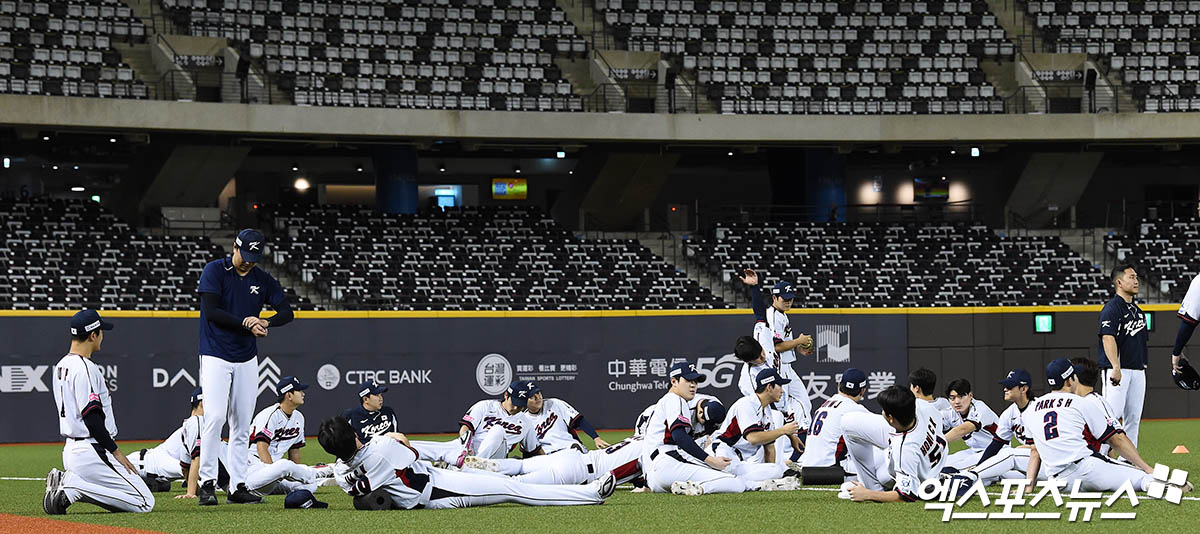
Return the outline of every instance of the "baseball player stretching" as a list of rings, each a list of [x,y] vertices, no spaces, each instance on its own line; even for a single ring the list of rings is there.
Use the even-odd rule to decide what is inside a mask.
[[[1112,276],[1116,294],[1103,308],[1100,315],[1099,334],[1101,338],[1098,365],[1105,375],[1103,397],[1122,422],[1126,433],[1136,447],[1143,405],[1145,399],[1148,333],[1143,313],[1134,300],[1139,288],[1138,276],[1132,266],[1120,265],[1113,269]]]
[[[968,448],[949,455],[944,465],[954,469],[965,469],[975,465],[995,454],[996,450],[991,447],[996,437],[995,433],[998,419],[994,411],[982,401],[974,398],[970,382],[965,379],[956,379],[949,383],[946,390],[946,395],[952,407],[950,411],[943,412],[943,430],[949,434],[957,427],[964,424],[971,424],[971,429],[962,438]]]
[[[862,448],[857,446],[861,432],[847,420],[847,443],[851,457],[858,468],[859,480],[845,483],[844,492],[838,496],[856,501],[909,502],[916,501],[922,482],[939,476],[948,448],[940,427],[940,414],[930,406],[918,402],[911,391],[899,386],[889,386],[877,398],[883,412],[883,418],[890,430],[887,441],[886,468],[879,471],[874,463],[878,457],[873,450],[866,456],[861,456]],[[887,474],[894,478],[891,491],[885,491],[883,487]],[[859,414],[850,414],[846,419],[858,419]]]
[[[806,447],[800,461],[801,465],[808,468],[817,467],[831,467],[839,465],[846,459],[847,453],[843,427],[844,416],[852,413],[873,414],[860,404],[865,395],[866,375],[860,370],[853,367],[843,372],[838,383],[838,393],[825,402],[816,412],[813,418],[806,442]]]
[[[68,507],[75,502],[84,502],[97,505],[109,511],[148,512],[154,508],[155,499],[135,468],[113,441],[117,429],[109,391],[99,368],[91,361],[92,355],[100,350],[104,337],[103,330],[112,330],[112,324],[103,321],[97,311],[85,310],[73,315],[70,326],[71,349],[53,368],[53,389],[61,435],[67,440],[62,455],[64,471],[53,469],[47,474],[43,508],[46,514],[65,514]]]
[[[725,470],[746,481],[759,482],[757,490],[790,490],[799,488],[799,480],[795,477],[783,477],[786,468],[782,463],[776,463],[774,442],[780,437],[797,433],[800,427],[793,421],[774,430],[771,405],[782,400],[788,380],[780,376],[776,369],[767,368],[760,371],[756,377],[754,394],[745,396],[734,402],[709,449],[714,456],[728,458],[732,461]]]
[[[968,476],[973,476],[983,481],[984,485],[989,485],[1003,478],[1019,478],[1027,473],[1028,463],[1034,440],[1023,424],[1022,415],[1035,397],[1030,394],[1031,375],[1024,369],[1012,369],[1000,383],[1004,389],[1004,400],[1012,403],[998,416],[994,440],[989,447],[996,450],[995,454],[962,473]],[[1020,445],[1016,447],[1010,446],[1014,437]],[[1043,472],[1039,479],[1046,479]]]
[[[947,411],[952,409],[950,403],[946,398],[942,397],[937,398],[933,397],[935,391],[937,380],[936,374],[932,370],[922,367],[912,371],[909,375],[910,389],[919,401],[924,401],[932,404],[938,411]]]
[[[1184,355],[1184,349],[1192,336],[1200,319],[1200,273],[1191,282],[1178,311],[1177,315],[1180,319],[1180,323],[1172,354],[1173,374],[1182,372],[1182,365],[1187,359]]]
[[[190,396],[191,414],[164,442],[153,448],[140,450],[129,458],[153,491],[169,491],[170,481],[186,478],[186,493],[174,496],[177,499],[197,497],[199,464],[197,460],[200,454],[201,442],[200,436],[204,411],[201,388],[196,388]],[[228,475],[223,464],[219,467],[218,486],[225,486],[228,481]],[[225,443],[217,442],[222,449],[219,458],[225,458]],[[165,481],[165,487],[156,488],[154,484]]]
[[[365,445],[355,437],[354,431],[342,417],[322,421],[318,436],[319,442],[326,451],[339,459],[333,467],[337,483],[348,494],[356,498],[355,505],[359,508],[361,501],[376,498],[383,501],[384,508],[411,509],[425,508],[436,509],[459,508],[508,503],[516,503],[534,506],[560,506],[602,504],[615,490],[615,477],[609,472],[590,485],[539,485],[522,483],[507,477],[453,471],[431,467],[426,462],[418,461],[418,454],[401,434],[392,434],[376,437]]]
[[[285,376],[276,384],[279,395],[278,404],[266,407],[254,417],[251,427],[251,443],[248,449],[246,484],[249,489],[260,494],[271,494],[277,487],[285,493],[303,489],[311,492],[316,490],[318,479],[332,477],[332,469],[328,467],[314,468],[300,463],[300,449],[305,446],[304,417],[298,408],[304,404],[307,385],[290,376]]]
[[[1040,471],[1044,469],[1048,477],[1066,481],[1066,487],[1073,487],[1076,480],[1081,481],[1081,489],[1089,491],[1115,491],[1128,479],[1138,491],[1147,491],[1154,470],[1141,459],[1130,440],[1113,440],[1113,436],[1121,432],[1107,421],[1102,412],[1092,409],[1074,391],[1078,381],[1074,367],[1067,359],[1056,359],[1047,366],[1046,377],[1051,391],[1032,403],[1022,416],[1023,424],[1034,437],[1034,445],[1029,462],[1027,480],[1030,486],[1034,484]],[[1133,465],[1111,459],[1094,452],[1085,438],[1085,431],[1096,437],[1098,441],[1109,444]],[[1183,490],[1191,491],[1190,482]]]
[[[345,410],[342,415],[354,429],[359,440],[366,443],[374,436],[399,431],[398,420],[392,408],[383,406],[384,399],[382,394],[388,391],[387,387],[381,386],[374,382],[361,385],[359,392],[360,406]]]
[[[703,447],[707,446],[711,436],[720,426],[726,415],[727,411],[722,403],[714,396],[700,393],[696,393],[687,404],[692,420],[692,426],[689,432],[694,439],[705,438]],[[634,435],[645,435],[652,420],[655,420],[655,412],[657,403],[649,406],[638,416],[634,428]]]
[[[198,286],[201,304],[198,350],[199,354],[200,386],[204,391],[207,409],[201,437],[203,443],[220,442],[222,429],[228,421],[229,451],[239,451],[247,448],[258,389],[257,338],[267,336],[269,327],[283,326],[293,319],[293,313],[278,282],[271,275],[256,267],[262,256],[266,238],[258,230],[246,229],[237,234],[233,256],[209,262],[203,269]],[[218,447],[202,447],[200,454],[200,485],[198,501],[200,505],[216,505],[215,482],[218,475]],[[226,498],[229,503],[260,503],[262,499],[245,487],[247,463],[231,460],[228,465],[232,493]],[[269,304],[277,313],[269,319],[259,319],[264,304]]]
[[[581,455],[573,449],[565,449],[551,454],[536,456],[522,460],[504,459],[493,461],[488,466],[498,472],[512,476],[520,482],[532,484],[584,484],[594,482],[609,473],[613,474],[618,485],[640,478],[642,474],[640,461],[643,445],[643,436],[635,435],[603,449],[593,450]]]
[[[535,434],[527,431],[530,425],[524,414],[529,395],[527,381],[516,380],[510,384],[500,400],[488,399],[477,401],[460,420],[459,440],[447,442],[411,441],[411,446],[419,452],[421,460],[443,462],[461,469],[467,457],[472,456],[487,459],[504,458],[514,446],[520,444],[523,454],[527,456],[541,454]]]

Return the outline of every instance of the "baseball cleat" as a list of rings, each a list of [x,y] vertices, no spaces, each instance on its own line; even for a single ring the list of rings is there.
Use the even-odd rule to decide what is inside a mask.
[[[46,484],[43,502],[43,509],[46,514],[55,515],[61,515],[66,513],[66,510],[70,503],[64,491],[61,489],[66,473],[53,467],[48,473],[46,477]]]
[[[259,495],[249,490],[244,483],[240,483],[234,492],[227,497],[227,502],[233,504],[259,504],[264,502],[263,498]]]
[[[327,479],[333,477],[334,475],[333,467],[330,465],[322,465],[313,466],[316,472],[316,478],[321,479]]]
[[[598,492],[599,496],[602,501],[606,500],[614,494],[616,487],[616,476],[611,472],[605,474],[602,478],[597,481],[598,485]]]
[[[218,501],[215,494],[215,484],[212,480],[204,482],[198,489],[197,494],[198,505],[203,506],[208,506],[217,505]]]
[[[462,463],[463,466],[480,470],[495,472],[499,472],[500,468],[498,462],[488,459],[475,456],[466,456]]]
[[[671,493],[678,495],[700,496],[704,494],[704,487],[700,484],[692,481],[683,481],[676,481],[671,484]]]
[[[785,477],[781,478],[763,481],[759,487],[759,491],[791,491],[799,489],[801,485],[800,481],[794,477]]]
[[[801,472],[803,466],[798,462],[789,460],[785,462],[785,466],[788,470],[793,471],[797,473]]]

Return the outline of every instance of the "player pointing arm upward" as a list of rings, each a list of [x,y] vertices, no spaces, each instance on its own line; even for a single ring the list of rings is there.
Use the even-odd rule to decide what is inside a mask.
[[[235,454],[248,448],[249,434],[258,388],[257,338],[267,336],[268,328],[285,325],[292,320],[293,314],[280,285],[271,275],[256,267],[262,256],[266,238],[258,230],[246,229],[238,233],[232,256],[207,263],[201,275],[198,290],[201,300],[201,311],[199,335],[200,385],[205,395],[206,413],[202,430],[202,443],[218,443],[227,417],[229,426],[229,450]],[[218,447],[201,447],[199,505],[216,505],[215,482],[218,475]],[[231,461],[227,464],[232,492],[227,499],[230,503],[260,503],[262,499],[245,488],[247,462]],[[264,303],[272,306],[278,313],[269,319],[259,319]]]

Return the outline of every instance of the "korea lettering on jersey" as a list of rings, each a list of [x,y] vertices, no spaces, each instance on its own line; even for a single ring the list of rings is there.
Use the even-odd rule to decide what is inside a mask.
[[[973,400],[968,409],[968,413],[964,416],[953,409],[943,413],[944,426],[943,432],[947,431],[968,422],[974,426],[975,430],[963,436],[964,443],[971,449],[982,450],[990,446],[994,439],[998,424],[998,417],[985,403],[979,400]]]
[[[571,448],[583,449],[576,433],[572,428],[580,416],[579,412],[568,403],[559,399],[545,399],[540,413],[536,414],[525,413],[533,431],[544,452],[548,454],[560,450]]]
[[[339,459],[334,466],[334,477],[339,487],[350,496],[357,497],[382,489],[390,496],[394,504],[405,509],[410,509],[422,504],[423,495],[430,480],[430,471],[427,462],[417,462],[418,454],[415,450],[392,438],[380,436],[367,443],[347,462]]]
[[[1021,445],[1030,445],[1034,443],[1032,436],[1027,432],[1022,419],[1023,412],[1015,403],[1009,405],[998,418],[997,427],[995,434],[997,440],[1009,444],[1014,437]],[[1030,401],[1026,408],[1032,405],[1036,398]]]
[[[716,435],[718,440],[714,442],[714,449],[725,451],[727,446],[740,460],[747,461],[757,459],[763,445],[754,445],[747,440],[747,436],[752,433],[772,430],[772,418],[769,406],[763,406],[757,395],[749,395],[738,399],[729,409],[726,417]]]
[[[251,461],[260,461],[258,454],[257,442],[267,442],[269,454],[273,461],[281,460],[289,450],[303,447],[305,443],[304,430],[305,426],[303,414],[298,410],[294,410],[290,416],[286,415],[278,405],[272,405],[263,409],[254,417],[251,427],[249,453]]]
[[[1081,412],[1086,412],[1086,417],[1103,417],[1105,424],[1104,433],[1124,433],[1123,424],[1115,416],[1101,395],[1094,391],[1081,397],[1082,401],[1079,407]],[[1091,450],[1099,453],[1104,440],[1098,439],[1098,435],[1094,434],[1088,429],[1084,429],[1084,438]]]
[[[64,437],[83,439],[89,438],[90,433],[82,418],[94,410],[101,410],[105,417],[105,427],[110,436],[116,437],[117,429],[109,391],[99,368],[88,359],[76,354],[67,354],[55,365],[53,380],[54,395],[58,411],[60,434]]]
[[[1071,393],[1056,391],[1043,396],[1031,403],[1032,409],[1027,408],[1022,416],[1024,425],[1034,437],[1036,449],[1049,476],[1053,477],[1073,463],[1093,454],[1085,437],[1087,431],[1100,442],[1106,441],[1119,430],[1111,426],[1100,411],[1084,408],[1083,398]]]
[[[892,434],[890,438],[888,458],[895,478],[894,488],[903,500],[911,502],[917,500],[920,486],[924,480],[938,479],[948,451],[948,446],[940,427],[941,423],[941,415],[930,405],[917,403],[915,426],[910,431]]]
[[[505,443],[510,447],[523,442],[522,448],[528,451],[536,450],[536,437],[525,431],[529,421],[523,411],[511,415],[505,411],[501,401],[493,399],[485,399],[474,404],[462,418],[460,424],[465,425],[473,431],[471,446],[471,450],[477,450],[485,434],[494,428],[502,428],[505,433]]]
[[[815,467],[826,467],[835,465],[845,459],[847,453],[842,422],[845,414],[857,412],[870,413],[867,409],[852,399],[839,392],[824,403],[815,413],[807,433],[806,446],[800,461],[801,465]]]
[[[694,430],[693,413],[686,400],[672,392],[667,392],[655,405],[652,418],[649,422],[644,436],[643,455],[644,459],[648,458],[655,450],[666,452],[678,449],[671,434],[677,427],[690,431]],[[680,456],[689,462],[700,463],[688,453]]]

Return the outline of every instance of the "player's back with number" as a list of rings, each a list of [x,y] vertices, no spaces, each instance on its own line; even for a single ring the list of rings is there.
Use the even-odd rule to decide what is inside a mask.
[[[916,500],[923,481],[937,478],[940,474],[948,452],[948,446],[941,429],[942,415],[931,403],[915,402],[915,421],[911,430],[894,434],[890,437],[889,454],[895,474],[895,488],[904,500],[911,501]]]
[[[1093,453],[1085,438],[1085,430],[1106,440],[1110,436],[1103,436],[1108,425],[1102,414],[1092,410],[1081,409],[1084,403],[1083,399],[1075,394],[1062,391],[1053,391],[1033,401],[1023,415],[1024,426],[1032,436],[1042,463],[1048,474],[1053,476],[1069,465]]]
[[[843,459],[846,453],[842,420],[846,413],[862,412],[869,413],[867,409],[853,399],[839,392],[828,400],[817,410],[813,417],[809,428],[805,451],[801,457],[800,463],[805,466],[831,466]]]
[[[74,354],[67,354],[55,365],[53,379],[54,395],[58,411],[61,435],[65,437],[83,438],[90,435],[82,416],[94,409],[102,409],[104,416],[104,425],[110,436],[115,437],[117,430],[109,391],[97,365],[87,358]]]

